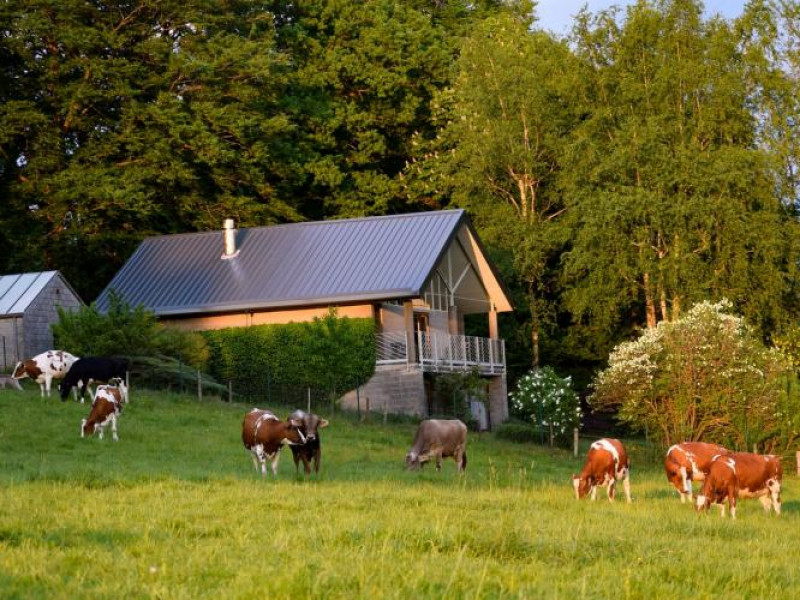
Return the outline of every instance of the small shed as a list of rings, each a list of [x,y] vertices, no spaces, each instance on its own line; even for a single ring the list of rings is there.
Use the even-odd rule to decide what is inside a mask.
[[[46,271],[4,275],[0,276],[0,362],[0,367],[5,372],[12,368],[17,361],[30,357],[53,348],[53,336],[50,328],[51,324],[58,321],[58,307],[68,310],[76,309],[85,304],[59,271]]]

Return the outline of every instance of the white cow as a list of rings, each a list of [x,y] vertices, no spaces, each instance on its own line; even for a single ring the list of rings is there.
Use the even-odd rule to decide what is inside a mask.
[[[49,398],[53,379],[62,379],[69,370],[72,365],[78,358],[65,351],[55,350],[50,350],[34,357],[17,363],[12,374],[13,379],[22,379],[26,377],[33,379],[39,384],[42,398],[47,394]]]

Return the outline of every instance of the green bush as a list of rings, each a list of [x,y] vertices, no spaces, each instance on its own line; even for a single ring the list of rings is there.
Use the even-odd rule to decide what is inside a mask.
[[[563,444],[571,440],[573,428],[580,426],[581,412],[578,395],[571,389],[571,377],[560,378],[550,366],[530,371],[518,380],[516,390],[510,394],[511,408],[517,416],[536,425],[547,433],[549,438],[552,434],[553,440]]]
[[[800,412],[797,395],[791,388],[796,377],[791,366],[775,348],[767,348],[740,317],[729,314],[731,304],[724,301],[716,304],[704,302],[697,305],[675,322],[660,322],[657,327],[646,330],[637,340],[620,344],[610,355],[608,368],[598,374],[590,401],[593,406],[605,410],[616,410],[619,420],[641,431],[646,431],[664,446],[686,440],[719,442],[732,449],[750,450],[755,443],[760,450],[782,452],[791,449],[798,438],[798,416]]]
[[[112,291],[107,314],[101,313],[95,303],[72,312],[58,309],[59,321],[51,326],[56,347],[80,356],[171,357],[196,369],[205,370],[208,362],[209,352],[205,339],[198,333],[181,330],[161,325],[153,313],[142,306],[132,307]]]
[[[371,319],[338,318],[332,309],[325,317],[315,319],[311,322],[253,326],[245,328],[229,328],[203,332],[210,350],[211,372],[218,380],[232,380],[235,390],[245,390],[256,385],[263,387],[270,384],[306,386],[340,392],[352,389],[357,381],[364,382],[373,374],[375,365],[374,324]]]
[[[537,443],[541,441],[541,433],[536,427],[529,423],[514,421],[510,421],[501,424],[496,428],[495,433],[498,438],[507,440],[518,443]]]

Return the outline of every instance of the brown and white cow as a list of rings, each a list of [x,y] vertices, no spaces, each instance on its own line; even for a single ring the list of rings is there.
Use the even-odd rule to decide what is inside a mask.
[[[609,501],[613,501],[615,496],[616,481],[622,479],[627,502],[631,503],[630,484],[629,478],[630,468],[628,458],[624,447],[618,439],[604,438],[594,442],[590,447],[585,465],[579,475],[573,475],[572,481],[577,500],[589,494],[592,500],[596,500],[597,486],[606,486]]]
[[[759,498],[766,512],[773,508],[778,515],[781,511],[780,495],[782,484],[782,466],[778,457],[771,455],[762,455],[750,453],[733,453],[715,457],[696,501],[697,511],[708,510],[711,504],[718,504],[721,508],[721,515],[725,515],[724,503],[727,499],[732,518],[736,518],[736,504],[738,498]]]
[[[682,503],[688,498],[691,503],[693,495],[692,481],[704,481],[711,465],[712,459],[716,456],[729,454],[728,450],[721,445],[701,442],[687,442],[671,446],[668,450],[665,457],[665,469],[668,480],[678,492]]]
[[[262,476],[266,476],[266,460],[270,459],[274,479],[277,475],[279,454],[282,447],[288,444],[303,444],[306,440],[301,430],[302,421],[292,418],[282,421],[270,411],[254,408],[245,416],[242,427],[242,440],[245,448],[251,452],[256,470],[258,470],[260,464]]]
[[[409,471],[422,466],[427,462],[435,458],[437,471],[441,470],[442,458],[453,457],[459,472],[463,472],[467,464],[466,446],[467,440],[467,427],[463,422],[457,419],[453,420],[445,420],[429,419],[421,422],[416,432],[412,447],[406,455],[406,464]]]
[[[296,470],[299,472],[299,464],[302,459],[304,466],[304,472],[306,476],[310,475],[312,462],[313,462],[315,474],[319,472],[319,467],[321,459],[321,441],[318,430],[328,426],[329,422],[315,414],[306,412],[298,409],[290,415],[290,419],[298,420],[302,422],[301,430],[306,439],[305,443],[298,445],[290,445]]]
[[[113,380],[113,384],[101,385],[96,388],[89,417],[81,421],[81,437],[90,436],[99,430],[99,438],[103,440],[105,427],[110,423],[112,428],[112,437],[114,441],[118,441],[117,420],[122,411],[124,403],[127,397],[127,388],[121,379]]]
[[[70,368],[78,359],[69,353],[58,350],[51,350],[17,363],[12,374],[13,379],[22,379],[26,377],[33,379],[39,384],[42,397],[50,395],[52,380],[64,378]]]

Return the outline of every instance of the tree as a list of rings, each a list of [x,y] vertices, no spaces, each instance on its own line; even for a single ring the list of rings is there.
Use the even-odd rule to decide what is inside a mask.
[[[578,320],[623,333],[643,324],[652,329],[658,321],[679,319],[681,308],[706,298],[727,297],[765,332],[797,312],[790,295],[797,261],[797,226],[776,191],[769,155],[759,144],[759,118],[751,108],[747,73],[758,67],[744,60],[739,49],[748,32],[722,20],[702,21],[700,1],[672,0],[659,3],[641,2],[630,8],[623,24],[616,22],[613,13],[581,14],[575,28],[576,50],[584,69],[586,113],[570,147],[569,172],[565,172],[570,223],[575,234],[564,262],[567,307]]]
[[[446,112],[447,124],[436,149],[410,167],[408,177],[424,180],[437,170],[452,204],[469,209],[486,241],[496,252],[509,255],[512,276],[522,289],[522,305],[528,308],[530,315],[529,339],[531,351],[529,364],[539,365],[541,332],[555,323],[554,286],[558,255],[566,240],[566,232],[561,226],[565,206],[558,184],[564,139],[575,125],[575,116],[569,101],[573,89],[571,57],[568,47],[542,31],[530,31],[529,20],[517,12],[508,11],[488,18],[478,25],[462,46],[453,88],[440,95],[438,101]]]

